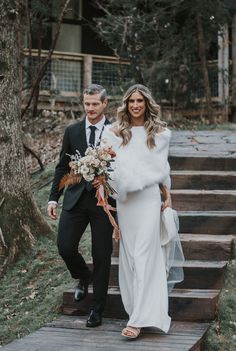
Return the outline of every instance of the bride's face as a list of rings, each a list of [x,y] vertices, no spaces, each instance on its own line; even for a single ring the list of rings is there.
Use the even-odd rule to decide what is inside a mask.
[[[131,120],[134,125],[138,123],[140,126],[140,124],[144,124],[144,120],[146,108],[146,105],[145,100],[143,96],[140,92],[136,91],[129,97],[128,102],[128,111],[131,117]]]

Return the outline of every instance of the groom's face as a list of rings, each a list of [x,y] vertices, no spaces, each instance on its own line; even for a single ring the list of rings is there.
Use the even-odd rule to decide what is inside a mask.
[[[107,105],[107,100],[101,101],[101,94],[94,94],[92,95],[88,94],[84,94],[83,99],[83,103],[85,112],[87,117],[90,122],[90,123],[95,124],[99,122],[102,118],[104,113],[104,111]]]

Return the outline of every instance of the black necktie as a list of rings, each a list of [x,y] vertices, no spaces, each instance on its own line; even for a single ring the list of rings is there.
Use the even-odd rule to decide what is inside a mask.
[[[89,127],[91,131],[90,133],[89,142],[89,146],[95,146],[95,132],[97,128],[94,126],[90,125]]]

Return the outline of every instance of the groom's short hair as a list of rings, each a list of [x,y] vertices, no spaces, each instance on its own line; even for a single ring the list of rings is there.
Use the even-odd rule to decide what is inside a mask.
[[[102,102],[107,99],[107,94],[106,89],[102,86],[98,84],[91,84],[85,88],[83,92],[83,95],[89,95],[100,94],[100,99]]]

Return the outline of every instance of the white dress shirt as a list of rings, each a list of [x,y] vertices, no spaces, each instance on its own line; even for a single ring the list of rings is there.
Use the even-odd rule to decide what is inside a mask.
[[[89,144],[89,140],[91,131],[91,129],[89,128],[91,125],[96,127],[95,134],[95,146],[99,142],[101,134],[103,130],[105,121],[105,116],[103,116],[103,118],[96,124],[91,124],[88,119],[87,116],[85,120],[86,136],[87,144]]]

